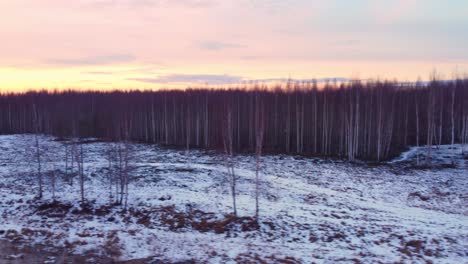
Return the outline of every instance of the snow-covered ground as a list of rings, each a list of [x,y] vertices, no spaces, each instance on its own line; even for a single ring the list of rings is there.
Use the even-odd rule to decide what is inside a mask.
[[[40,263],[58,263],[69,260],[107,263],[116,260],[131,263],[166,263],[191,260],[196,263],[351,263],[391,263],[398,262],[421,263],[468,263],[468,160],[461,154],[460,145],[433,147],[431,167],[416,166],[416,158],[419,152],[421,165],[426,163],[426,148],[414,148],[392,162],[380,164],[357,163],[280,155],[262,157],[260,213],[260,225],[257,229],[252,219],[255,207],[254,194],[255,160],[253,156],[240,155],[236,157],[235,171],[238,176],[238,215],[244,218],[234,219],[227,215],[232,211],[232,202],[223,157],[213,152],[168,150],[151,145],[135,144],[134,170],[129,190],[129,210],[124,212],[121,206],[113,206],[110,202],[105,153],[109,143],[95,142],[85,144],[86,197],[91,205],[81,207],[79,203],[79,188],[77,176],[72,184],[62,176],[57,181],[57,203],[52,203],[50,178],[45,177],[45,197],[42,202],[35,198],[37,191],[35,164],[31,157],[34,135],[0,135],[0,263],[21,263],[32,256]],[[64,170],[65,143],[42,135],[40,143],[47,147],[50,157],[43,171]]]

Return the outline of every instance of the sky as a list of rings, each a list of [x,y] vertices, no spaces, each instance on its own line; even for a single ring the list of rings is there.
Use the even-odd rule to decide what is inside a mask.
[[[266,80],[328,78],[376,78],[412,81],[418,78],[428,79],[434,69],[442,79],[451,79],[454,75],[468,73],[468,1],[462,0],[245,0],[0,0],[0,91],[19,91],[29,89],[151,89],[211,85],[218,86]]]

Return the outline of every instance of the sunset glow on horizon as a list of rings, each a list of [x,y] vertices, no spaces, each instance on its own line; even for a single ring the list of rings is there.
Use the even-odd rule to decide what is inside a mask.
[[[5,0],[0,3],[1,24],[0,92],[33,89],[154,89],[206,85],[222,86],[254,81],[288,78],[301,79],[324,78],[375,78],[414,81],[419,77],[426,80],[435,68],[444,80],[454,78],[455,74],[468,73],[468,2],[459,0],[446,1],[424,0],[371,1],[367,0],[341,1],[292,0],[288,1],[264,0],[82,0],[71,1],[51,0]]]

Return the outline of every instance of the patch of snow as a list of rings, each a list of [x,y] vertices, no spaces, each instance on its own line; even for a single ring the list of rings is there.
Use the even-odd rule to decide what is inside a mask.
[[[45,197],[40,203],[35,197],[37,191],[34,162],[27,157],[33,135],[9,135],[0,137],[0,237],[25,243],[65,249],[76,255],[105,256],[117,260],[150,259],[166,262],[193,260],[210,263],[231,263],[263,260],[269,263],[288,258],[304,263],[330,263],[357,259],[365,263],[386,262],[410,262],[463,263],[468,245],[468,180],[466,176],[467,162],[458,150],[459,146],[434,146],[431,158],[432,165],[455,163],[450,167],[418,169],[411,165],[418,154],[424,162],[426,147],[412,148],[391,162],[376,166],[364,163],[357,164],[338,160],[328,160],[280,155],[269,155],[262,157],[260,210],[259,230],[241,231],[240,228],[218,233],[212,230],[201,231],[188,224],[188,215],[199,212],[209,215],[211,220],[223,221],[232,210],[232,201],[223,157],[214,152],[170,150],[151,145],[133,144],[135,157],[129,190],[129,211],[123,212],[121,207],[110,205],[105,152],[110,143],[92,142],[84,145],[85,154],[86,196],[94,208],[109,208],[104,214],[75,214],[73,210],[80,210],[78,179],[57,178],[57,201],[70,207],[61,215],[53,217],[41,214],[37,205],[52,201],[50,178],[44,177]],[[238,214],[242,217],[254,216],[255,192],[255,156],[238,154],[235,159],[235,171],[238,178]],[[40,136],[41,144],[48,149],[47,160],[43,167],[44,172],[60,169],[64,171],[64,142],[54,141],[54,137]],[[177,228],[170,225],[178,221],[177,216],[186,220]]]

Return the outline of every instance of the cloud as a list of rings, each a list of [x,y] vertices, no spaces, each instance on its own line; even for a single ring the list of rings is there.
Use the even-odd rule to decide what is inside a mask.
[[[228,43],[213,41],[207,41],[209,42],[204,42],[200,43],[199,47],[204,50],[208,50],[215,51],[219,50],[230,49],[244,48],[247,46],[239,44]]]
[[[237,0],[240,4],[248,8],[254,9],[258,11],[264,12],[271,15],[283,15],[290,12],[295,8],[305,6],[303,5],[308,3],[313,1],[291,0],[286,1],[284,0],[254,0],[256,1],[248,0]]]
[[[335,82],[333,81],[340,82],[345,82],[350,81],[350,79],[341,77],[331,77],[329,78],[321,78],[317,79],[309,78],[311,79],[306,79],[298,78],[300,79],[292,78],[275,78],[255,79],[245,80],[245,82],[250,83],[282,83],[291,82],[295,83],[314,82],[314,81],[318,83]]]
[[[106,71],[89,71],[85,72],[82,73],[86,74],[99,75],[109,75],[114,74],[114,72]]]
[[[90,57],[74,58],[70,59],[56,58],[46,59],[46,63],[50,64],[65,65],[71,66],[80,65],[100,65],[107,64],[120,63],[129,62],[135,60],[135,56],[128,54],[108,54],[110,55],[88,56]]]
[[[218,2],[214,0],[87,0],[86,4],[93,7],[105,7],[105,8],[117,6],[138,7],[149,7],[154,6],[165,7],[180,6],[192,8],[205,8],[214,6],[218,4]]]
[[[349,79],[340,77],[329,78],[311,79],[276,78],[254,79],[245,78],[241,76],[231,75],[223,74],[225,75],[209,74],[172,74],[154,78],[129,78],[128,80],[141,82],[152,83],[163,83],[167,84],[171,83],[186,84],[194,83],[203,84],[207,83],[208,84],[220,85],[223,84],[236,84],[273,83],[281,83],[292,82],[296,83],[309,82],[315,81],[319,83],[330,82],[336,81],[339,82],[344,82],[349,81]]]
[[[168,3],[182,5],[184,6],[196,8],[203,8],[210,7],[218,4],[217,3],[217,2],[213,0],[168,0],[170,1],[165,1],[166,4],[170,4]]]
[[[150,75],[158,74],[160,69],[161,69],[161,66],[149,66],[145,67],[141,67],[124,69],[112,70],[103,70],[89,71],[85,71],[81,72],[82,74],[97,75],[114,75],[129,74],[127,73],[134,74],[152,74]],[[161,65],[163,64],[158,64]]]
[[[219,84],[228,84],[241,83],[244,79],[240,76],[231,75],[223,74],[225,75],[209,74],[170,74],[172,75],[167,75],[159,77],[153,78],[129,78],[128,80],[151,83],[198,83]]]
[[[349,39],[345,40],[341,40],[331,41],[327,43],[332,46],[343,47],[348,47],[355,46],[360,44],[360,41],[353,39]]]
[[[256,60],[264,59],[265,58],[261,56],[251,55],[244,55],[246,56],[241,56],[240,59],[243,60],[253,61]]]

